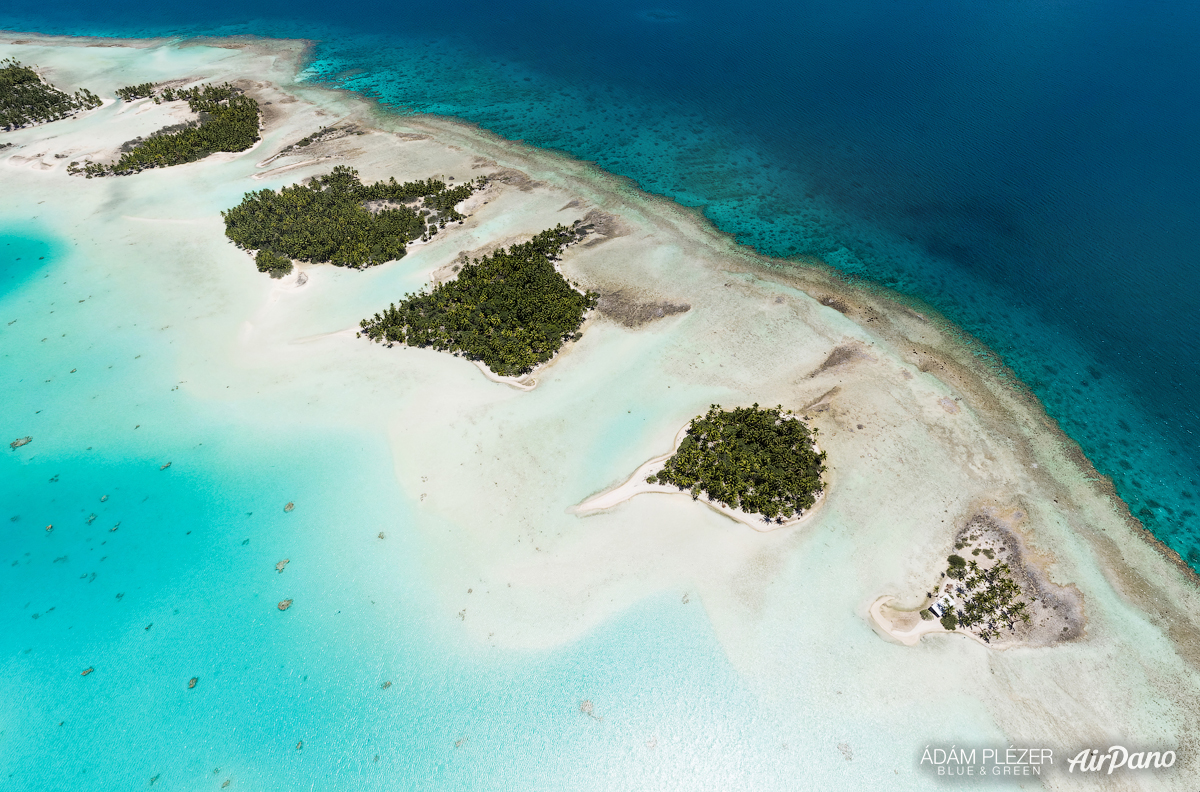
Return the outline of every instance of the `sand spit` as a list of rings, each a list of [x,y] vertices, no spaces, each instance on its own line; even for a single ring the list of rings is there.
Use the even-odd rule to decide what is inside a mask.
[[[758,514],[750,514],[713,500],[703,493],[693,499],[690,492],[674,486],[647,482],[648,477],[661,471],[667,462],[678,450],[690,427],[690,421],[676,435],[672,451],[654,458],[644,463],[622,484],[590,497],[569,510],[573,514],[587,516],[611,509],[641,494],[654,493],[686,496],[735,521],[761,532],[773,531],[798,525],[811,519],[817,512],[825,499],[825,490],[817,493],[814,505],[805,512],[789,519],[769,520]],[[820,449],[813,443],[819,454]]]
[[[44,199],[79,250],[74,275],[111,284],[110,305],[150,327],[183,327],[172,359],[188,398],[249,422],[387,441],[397,486],[412,506],[404,531],[419,534],[426,588],[447,633],[466,647],[548,650],[571,644],[652,598],[703,604],[703,616],[744,688],[774,709],[771,720],[805,734],[804,712],[836,712],[871,729],[947,740],[1053,740],[1064,745],[1140,743],[1184,747],[1200,744],[1200,595],[1191,569],[1145,532],[1103,479],[999,360],[925,306],[868,285],[846,283],[821,262],[769,260],[735,244],[699,215],[580,161],[508,141],[452,119],[392,115],[362,97],[296,82],[307,43],[248,40],[104,42],[0,35],[0,54],[44,65],[55,78],[106,95],[121,85],[178,78],[218,81],[253,78],[255,98],[271,106],[258,150],[117,179],[69,179],[61,153],[106,150],[164,125],[155,108],[120,114],[109,104],[86,117],[6,134],[4,206],[14,213]],[[578,220],[593,224],[593,233],[559,263],[566,277],[611,299],[525,392],[495,385],[453,356],[422,349],[388,350],[353,336],[359,320],[426,284],[460,254]],[[467,219],[395,262],[360,272],[313,265],[305,288],[278,288],[223,238],[219,212],[250,188],[279,187],[329,169],[307,152],[287,152],[269,164],[300,166],[256,182],[257,164],[335,121],[367,132],[321,143],[321,153],[357,168],[364,179],[493,176],[493,183]],[[820,432],[831,484],[803,531],[731,531],[724,516],[677,498],[621,498],[584,518],[570,511],[670,445],[678,427],[711,403],[795,404]],[[1086,608],[1066,638],[1030,635],[1008,652],[972,640],[921,640],[901,612],[919,607],[973,516],[995,522],[993,541],[1019,551],[1026,586]],[[1123,778],[1131,787],[1181,787],[1200,774],[1200,753],[1183,751],[1172,777]],[[854,752],[853,766],[874,762],[884,778],[911,758],[906,744]],[[381,526],[346,523],[329,530],[382,538]],[[122,220],[124,216],[199,222],[161,224]]]

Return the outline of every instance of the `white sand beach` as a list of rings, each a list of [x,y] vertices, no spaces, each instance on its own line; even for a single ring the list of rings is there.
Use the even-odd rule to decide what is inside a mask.
[[[714,230],[701,216],[593,167],[440,117],[391,115],[361,97],[295,80],[306,44],[257,40],[103,41],[3,34],[0,55],[36,63],[60,84],[86,86],[107,99],[121,85],[179,79],[235,82],[265,106],[263,137],[254,150],[126,177],[87,179],[66,174],[69,161],[111,157],[123,142],[173,122],[180,112],[171,106],[111,101],[81,117],[5,134],[0,159],[4,211],[54,228],[72,248],[72,279],[106,311],[128,317],[165,339],[158,357],[189,400],[235,420],[369,438],[386,446],[397,485],[411,504],[424,585],[439,605],[428,617],[456,644],[485,652],[549,652],[579,640],[651,598],[666,596],[702,613],[742,685],[794,744],[825,746],[831,758],[812,777],[868,788],[886,778],[911,787],[914,741],[1036,741],[1105,747],[1121,739],[1181,747],[1172,776],[1122,776],[1120,788],[1192,788],[1200,770],[1200,595],[1195,574],[1144,531],[1106,482],[1001,365],[931,310],[867,286],[847,284],[821,263],[764,259]],[[581,336],[528,381],[498,383],[466,359],[423,349],[385,348],[354,336],[360,320],[428,284],[460,255],[589,218],[597,230],[562,255],[561,272],[585,288],[622,298],[591,313]],[[339,164],[356,167],[364,180],[495,175],[486,200],[467,202],[467,219],[393,262],[361,271],[306,264],[284,281],[272,281],[224,237],[220,214],[248,191],[286,186]],[[783,405],[811,418],[827,456],[827,490],[817,506],[793,522],[771,526],[687,497],[633,497],[676,490],[643,481],[689,420],[712,404],[747,405]],[[1079,591],[1086,627],[1055,645],[997,650],[928,622],[904,625],[888,609],[916,609],[952,551],[955,531],[981,511],[1019,508],[1027,560],[1056,585]],[[274,157],[280,150],[335,120],[365,131]],[[841,713],[838,727],[815,725],[815,713]],[[840,741],[856,746],[853,763],[833,749]],[[329,531],[380,531],[348,522]],[[1041,782],[1070,789],[1061,773]]]
[[[674,486],[648,482],[648,477],[661,471],[665,464],[678,449],[691,424],[683,427],[676,436],[672,451],[644,462],[623,484],[592,496],[571,509],[573,513],[585,516],[610,509],[640,494],[653,493],[691,496],[690,492],[681,490]],[[714,500],[702,493],[694,500],[736,521],[759,531],[770,531],[793,526],[811,518],[817,511],[824,500],[824,490],[817,494],[815,504],[803,513],[790,518],[770,521],[757,514],[750,514]]]

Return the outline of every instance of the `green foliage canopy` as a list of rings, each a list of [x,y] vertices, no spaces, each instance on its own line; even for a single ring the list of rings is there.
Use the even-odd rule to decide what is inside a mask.
[[[84,172],[87,177],[134,174],[149,168],[166,167],[196,161],[216,152],[239,152],[250,148],[258,139],[260,112],[257,102],[227,83],[222,85],[204,85],[182,90],[164,89],[160,96],[165,101],[187,100],[191,110],[199,114],[199,121],[165,128],[125,150],[115,164],[102,164],[85,161],[84,167],[77,167],[78,163],[71,163],[71,173]],[[139,92],[144,86],[129,86],[130,94]]]
[[[463,266],[456,279],[436,286],[432,291],[406,295],[403,301],[361,322],[362,333],[376,342],[397,342],[456,353],[485,364],[494,372],[503,376],[521,376],[538,364],[550,360],[566,341],[579,338],[578,331],[587,310],[597,305],[597,294],[575,290],[551,263],[566,246],[580,238],[576,230],[560,225],[542,232],[526,243],[499,250]]]
[[[1029,624],[1031,618],[1025,596],[1036,602],[1036,598],[1025,594],[1013,577],[1011,567],[1004,561],[983,569],[976,561],[952,555],[946,575],[961,581],[955,585],[959,608],[946,614],[954,617],[954,624],[964,629],[977,629],[980,637],[987,643],[998,636],[1001,628],[1007,626],[1011,632],[1018,620]],[[946,615],[942,622],[946,625]]]
[[[307,184],[295,184],[278,192],[268,189],[247,193],[239,205],[223,213],[227,237],[244,250],[266,250],[291,259],[361,268],[404,257],[408,241],[425,236],[436,228],[433,222],[463,218],[453,206],[474,192],[474,183],[447,190],[443,182],[431,179],[400,184],[393,179],[369,185],[362,184],[355,169],[337,165],[329,175],[316,177]],[[439,214],[405,204],[424,198],[424,206],[436,208]],[[366,205],[378,201],[380,210],[373,212]]]
[[[123,87],[116,90],[115,92],[118,97],[124,101],[131,102],[137,99],[149,97],[153,96],[154,90],[154,83],[147,82],[141,84]]]
[[[959,625],[966,628],[980,627],[979,636],[987,641],[997,636],[1000,626],[1007,624],[1011,630],[1017,619],[1028,623],[1031,619],[1026,602],[1022,599],[1023,593],[1021,587],[1013,578],[1010,566],[1003,561],[985,569],[980,568],[974,560],[967,562],[960,591],[962,606],[956,613]]]
[[[712,405],[707,414],[693,419],[679,448],[658,474],[648,477],[650,483],[670,484],[690,491],[695,499],[702,493],[714,501],[751,514],[760,514],[767,520],[791,517],[811,507],[822,488],[825,454],[816,451],[809,428],[781,407],[761,409],[755,404],[751,407],[722,410],[719,405]]]
[[[101,106],[102,102],[97,96],[86,89],[80,89],[72,95],[57,89],[44,80],[31,68],[24,66],[13,58],[0,60],[0,129],[11,130],[35,124],[59,120],[81,111]]]
[[[264,249],[257,253],[255,261],[258,270],[269,274],[271,278],[281,278],[291,273],[293,269],[293,264],[291,259]]]

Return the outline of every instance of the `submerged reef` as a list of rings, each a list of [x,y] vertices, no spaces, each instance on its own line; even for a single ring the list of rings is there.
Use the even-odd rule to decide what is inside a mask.
[[[574,288],[552,264],[564,248],[586,235],[586,230],[560,225],[542,232],[528,242],[498,250],[461,267],[456,279],[436,285],[430,292],[406,295],[404,300],[361,322],[362,334],[377,342],[403,344],[452,352],[483,363],[500,376],[522,376],[553,357],[566,341],[577,340],[586,312],[596,306],[598,295]]]
[[[813,430],[781,407],[763,409],[756,404],[751,407],[723,411],[719,405],[712,405],[708,413],[693,419],[676,453],[669,458],[660,472],[647,476],[647,483],[673,485],[682,490],[690,489],[694,499],[704,494],[711,500],[751,514],[760,514],[767,520],[789,518],[812,507],[818,494],[822,491],[825,454],[817,450],[812,438]]]
[[[223,213],[227,237],[243,249],[259,251],[255,261],[259,270],[280,278],[292,270],[292,259],[361,269],[404,257],[407,243],[417,238],[428,239],[449,222],[464,220],[455,206],[476,191],[476,181],[450,188],[442,181],[432,179],[399,183],[394,178],[364,186],[354,168],[337,166],[327,175],[275,191],[268,189],[247,193],[239,205]]]
[[[12,58],[0,60],[0,129],[7,131],[37,124],[55,121],[101,105],[100,98],[83,87],[72,94],[68,94],[56,88],[45,80],[35,71]]]

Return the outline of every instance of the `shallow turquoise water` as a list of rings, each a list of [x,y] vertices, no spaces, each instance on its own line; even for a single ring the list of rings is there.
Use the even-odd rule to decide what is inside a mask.
[[[385,438],[315,430],[296,431],[284,414],[268,425],[243,421],[234,405],[198,400],[173,383],[176,351],[169,339],[131,321],[104,296],[73,292],[88,250],[11,225],[0,247],[15,251],[21,284],[0,295],[0,350],[4,437],[32,435],[33,443],[0,454],[0,692],[0,778],[12,789],[216,788],[227,779],[251,789],[560,789],[569,777],[573,788],[675,788],[679,778],[694,778],[696,789],[778,788],[791,770],[758,754],[773,755],[781,738],[798,746],[812,734],[744,733],[743,726],[762,718],[761,705],[727,661],[699,604],[683,608],[673,593],[646,600],[580,639],[554,650],[507,650],[476,645],[445,626],[458,624],[430,594],[428,556],[406,495],[398,489]]]
[[[863,723],[850,707],[831,724],[821,712],[802,731],[782,723],[730,669],[700,608],[682,610],[675,595],[643,603],[575,643],[554,652],[482,651],[448,631],[417,561],[424,552],[383,440],[252,424],[174,390],[172,352],[144,330],[106,314],[74,279],[69,244],[23,217],[0,240],[0,387],[4,394],[3,441],[33,434],[32,445],[0,455],[0,778],[21,789],[113,789],[158,779],[154,788],[275,788],[561,789],[566,778],[580,788],[677,787],[680,777],[716,788],[790,788],[799,755],[810,769],[848,733],[885,734],[896,722]],[[1160,35],[1165,21],[1114,2],[1104,6],[1116,22],[1063,17],[1023,4],[1029,22],[1044,21],[1048,62],[1023,46],[998,69],[995,51],[918,97],[911,88],[937,70],[888,14],[809,19],[810,34],[759,48],[746,66],[739,56],[775,11],[717,29],[734,44],[707,37],[703,69],[686,53],[704,16],[616,13],[600,23],[554,17],[531,27],[527,9],[448,33],[388,17],[398,30],[376,36],[322,22],[315,5],[311,22],[246,21],[214,6],[209,23],[143,17],[120,22],[122,7],[106,7],[104,33],[253,32],[320,37],[308,77],[377,96],[398,108],[461,116],[508,136],[568,151],[704,211],[717,225],[770,254],[818,254],[842,269],[929,300],[1002,354],[1157,534],[1197,565],[1194,321],[1194,272],[1178,264],[1195,253],[1191,154],[1175,141],[1171,175],[1148,145],[1188,139],[1190,115],[1127,82],[1129,136],[1116,145],[1056,132],[1053,97],[1022,105],[1021,92],[1059,67],[1056,89],[1068,92],[1114,75],[1079,54],[1082,44],[1097,43],[1124,75],[1155,36],[1168,55],[1195,22],[1180,11],[1177,35]],[[895,44],[870,61],[859,36],[885,44],[893,32],[910,64],[876,93],[865,88],[896,60]],[[972,131],[998,120],[971,109],[1000,106],[1029,140],[982,138]],[[593,449],[597,464],[611,464],[623,434],[644,431],[633,413]],[[544,46],[547,31],[582,23],[608,31],[576,45]],[[954,17],[1000,47],[1030,33],[1027,25],[992,26]],[[1097,88],[1081,117],[1112,116],[1114,100]],[[99,27],[42,19],[5,25],[96,32]],[[1154,57],[1145,61],[1145,85],[1169,88]],[[805,659],[819,685],[828,656]],[[660,753],[631,754],[656,735]],[[908,34],[924,19],[906,6]],[[586,698],[604,722],[579,712]],[[754,84],[748,68],[776,76]]]
[[[1200,570],[1200,443],[1200,352],[1193,326],[1198,315],[1197,206],[1200,63],[1192,56],[1200,15],[1191,4],[1106,0],[1083,4],[932,2],[915,6],[870,0],[759,4],[752,13],[717,3],[614,4],[599,10],[521,2],[500,7],[471,2],[430,14],[404,4],[366,5],[354,16],[322,3],[212,2],[184,11],[127,0],[97,8],[71,1],[0,17],[5,28],[110,35],[250,33],[315,39],[309,77],[377,97],[399,111],[440,113],[476,122],[507,137],[561,150],[633,179],[643,188],[701,209],[717,226],[769,255],[817,255],[845,272],[926,300],[997,352],[1035,393],[1151,531]]]
[[[46,237],[28,234],[6,233],[7,229],[0,228],[0,297],[18,289],[37,275],[40,270],[44,268],[47,257],[52,261],[59,248]]]

